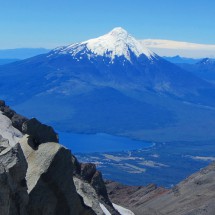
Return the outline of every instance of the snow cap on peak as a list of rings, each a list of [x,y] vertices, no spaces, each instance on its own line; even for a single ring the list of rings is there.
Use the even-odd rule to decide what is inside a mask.
[[[99,55],[109,57],[113,60],[116,56],[124,56],[127,60],[131,60],[130,52],[131,52],[138,57],[142,54],[146,56],[150,59],[154,56],[154,53],[153,53],[143,46],[140,42],[130,35],[127,31],[120,27],[116,27],[118,28],[115,28],[107,34],[100,37],[83,42],[82,44],[86,44],[87,48],[93,53],[97,55]]]
[[[113,36],[117,36],[115,37],[120,36],[127,37],[129,35],[127,31],[121,27],[117,27],[115,28],[108,33],[112,35]]]
[[[88,57],[92,59],[95,55],[99,56],[102,56],[110,58],[112,62],[116,57],[119,57],[124,56],[127,60],[131,61],[131,55],[138,57],[141,55],[145,55],[148,59],[152,59],[155,55],[154,53],[150,51],[146,48],[137,40],[128,33],[127,31],[120,27],[117,27],[108,33],[102,36],[79,43],[73,44],[64,48],[59,52],[64,53],[69,53],[73,55],[74,56],[78,53],[82,53],[80,52],[86,53],[86,52],[85,48],[93,54],[88,53]]]

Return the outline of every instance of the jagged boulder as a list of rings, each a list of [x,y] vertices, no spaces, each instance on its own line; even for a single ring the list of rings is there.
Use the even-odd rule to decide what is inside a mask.
[[[52,127],[43,124],[34,118],[29,120],[13,111],[9,106],[6,106],[4,101],[0,100],[0,130],[0,134],[9,139],[7,140],[0,135],[0,156],[4,154],[4,158],[0,158],[0,208],[3,215],[95,215],[93,214],[103,215],[104,206],[113,215],[119,214],[114,208],[108,197],[101,174],[96,169],[95,164],[88,163],[84,164],[78,162],[77,158],[66,148],[58,144],[58,136]],[[14,156],[22,159],[16,163]],[[19,141],[21,146],[15,144]],[[25,135],[23,138],[23,132]]]
[[[4,138],[0,135],[0,153],[4,150],[10,146],[9,143],[9,141],[8,140]]]
[[[31,147],[33,139],[29,136],[25,135],[21,141],[21,145],[25,156],[27,160],[28,164],[27,176],[26,176],[28,188],[29,198],[28,210],[31,215],[59,215],[57,214],[66,215],[92,215],[96,213],[89,207],[85,205],[83,199],[77,194],[75,186],[73,180],[73,166],[71,156],[71,152],[67,149],[57,143],[44,143],[39,145],[37,149]]]
[[[8,146],[4,145],[5,148],[1,151],[0,156],[0,214],[5,215],[27,215],[27,211],[28,197],[26,182],[25,177],[27,169],[27,164],[21,148],[19,144],[18,144],[13,147]],[[6,143],[4,140],[4,144]]]
[[[30,135],[33,140],[33,144],[36,149],[41,143],[54,142],[58,143],[59,141],[57,133],[54,130],[51,126],[48,126],[39,122],[36,118],[32,118],[32,119],[25,121],[22,126],[22,131],[25,135],[26,134]]]
[[[80,166],[80,174],[81,178],[89,182],[91,182],[91,180],[94,175],[96,171],[96,165],[91,163],[81,163]]]
[[[96,165],[91,163],[79,163],[77,159],[73,154],[71,159],[74,167],[73,171],[76,188],[77,189],[79,194],[88,202],[89,202],[90,195],[92,199],[92,203],[90,200],[90,205],[94,205],[93,207],[95,212],[99,214],[100,214],[98,207],[98,203],[96,203],[96,199],[94,202],[93,198],[95,192],[96,193],[97,199],[98,202],[103,204],[108,210],[112,215],[119,215],[118,211],[114,208],[110,200],[109,199],[105,185],[101,172],[97,171],[96,169]],[[91,190],[93,189],[94,191]]]
[[[14,127],[20,131],[22,131],[22,125],[25,121],[29,120],[27,118],[19,114],[18,114],[8,106],[4,103],[6,102],[2,100],[0,100],[0,111],[11,120],[13,127]]]
[[[94,188],[99,196],[103,197],[103,199],[107,199],[108,197],[108,196],[105,184],[103,180],[102,175],[100,171],[96,171],[91,180],[91,184]]]
[[[15,113],[12,117],[11,119],[12,123],[12,125],[20,131],[22,131],[22,127],[23,123],[27,121],[28,119],[27,118],[22,116],[22,115]]]
[[[76,157],[72,154],[71,155],[71,159],[73,167],[73,174],[78,177],[80,177],[80,173],[81,169],[80,171],[81,167],[81,164]]]
[[[0,108],[2,109],[1,110],[3,113],[5,115],[9,118],[11,119],[15,113],[16,112],[9,108],[11,107],[8,106],[4,106]]]
[[[1,109],[1,108],[5,106],[5,101],[1,100],[0,101],[0,111]]]
[[[108,196],[107,191],[104,180],[103,179],[101,172],[96,170],[96,171],[92,178],[90,183],[95,190],[101,203],[105,206],[112,215],[119,215],[119,213],[113,206]]]
[[[99,198],[94,188],[88,183],[84,181],[79,178],[75,177],[73,177],[74,183],[76,187],[76,189],[78,193],[83,199],[84,203],[88,206],[93,209],[93,210],[96,214],[97,215],[104,215],[104,213],[100,206]]]
[[[18,143],[19,139],[23,136],[21,132],[17,129],[12,126],[12,123],[10,119],[6,116],[1,113],[3,112],[0,112],[0,135],[1,135],[8,140],[10,145],[13,146],[17,143]]]

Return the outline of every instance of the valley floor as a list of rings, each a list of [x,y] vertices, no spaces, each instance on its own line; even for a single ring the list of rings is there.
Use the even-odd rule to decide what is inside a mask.
[[[172,187],[193,173],[199,170],[215,160],[214,152],[215,150],[215,141],[209,141],[205,142],[182,142],[160,143],[155,144],[155,146],[147,149],[117,152],[95,153],[84,154],[78,153],[76,155],[81,162],[92,162],[96,164],[98,169],[102,171],[104,178],[120,182],[121,183],[131,185],[146,185],[152,183],[168,188]]]

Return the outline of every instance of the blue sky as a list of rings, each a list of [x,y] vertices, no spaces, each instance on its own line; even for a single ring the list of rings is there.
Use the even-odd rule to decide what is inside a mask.
[[[61,45],[66,45],[71,43],[85,40],[105,34],[113,28],[119,26],[124,28],[137,38],[146,39],[146,38],[161,39],[167,39],[192,42],[211,44],[215,44],[215,1],[211,0],[89,0],[39,0],[35,1],[25,0],[6,0],[0,0],[0,25],[1,31],[0,38],[0,49],[23,47],[43,47],[52,48]]]

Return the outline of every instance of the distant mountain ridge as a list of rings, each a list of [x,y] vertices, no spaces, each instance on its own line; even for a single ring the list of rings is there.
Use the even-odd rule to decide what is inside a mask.
[[[201,59],[188,58],[182,57],[178,55],[172,57],[168,57],[164,56],[163,58],[167,60],[172,63],[177,64],[185,64],[183,63],[190,64],[194,64],[200,61]]]
[[[0,65],[2,65],[12,63],[17,61],[20,59],[14,59],[10,58],[12,59],[0,59]]]
[[[196,75],[203,79],[204,79],[210,82],[215,83],[215,59],[208,58],[204,58],[193,64],[186,64],[188,63],[179,64],[177,65],[184,69],[191,72]]]
[[[49,49],[41,48],[16,48],[12,49],[0,49],[0,59],[24,59],[32,57],[37,55],[46,53],[50,51]]]
[[[181,93],[175,91],[182,89],[175,89],[178,83],[173,76],[175,75],[180,77],[181,84],[188,88],[191,86],[189,82],[190,77],[194,81],[199,82],[203,85],[208,83],[204,83],[199,79],[180,69],[172,64],[166,62],[160,57],[141,45],[141,43],[130,35],[122,28],[116,28],[107,34],[101,37],[89,40],[85,42],[70,45],[66,47],[58,48],[50,52],[48,58],[57,60],[64,57],[66,58],[71,57],[69,65],[64,64],[63,67],[72,67],[77,64],[82,64],[84,71],[86,64],[90,67],[96,67],[97,73],[94,77],[97,79],[99,73],[103,80],[99,80],[103,82],[105,78],[111,79],[111,81],[122,82],[122,79],[133,85],[137,85],[138,83],[143,87],[149,88],[161,92],[166,92],[177,96]],[[162,68],[161,71],[157,69],[157,66]],[[89,72],[85,70],[85,75]],[[94,75],[91,71],[90,76]]]

